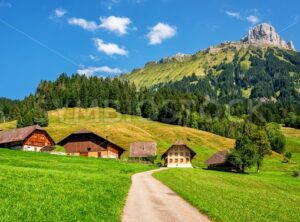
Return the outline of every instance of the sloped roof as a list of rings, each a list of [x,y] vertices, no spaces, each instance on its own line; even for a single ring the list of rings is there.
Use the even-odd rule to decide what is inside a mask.
[[[81,129],[77,131],[72,133],[73,134],[95,134],[95,133],[87,129],[83,128],[84,129]]]
[[[125,149],[110,141],[106,138],[104,138],[93,132],[87,129],[83,128],[84,129],[81,129],[72,133],[60,141],[61,142],[56,143],[62,146],[66,145],[65,144],[72,135],[76,135],[91,134],[98,138],[99,138],[104,141],[101,144],[101,145],[103,148],[107,148],[109,144],[111,144],[115,146],[120,149],[120,150],[125,151]]]
[[[172,146],[163,153],[162,158],[163,158],[167,155],[168,151],[174,147],[179,146],[184,146],[188,149],[190,150],[191,154],[191,158],[193,158],[196,154],[193,150],[186,145],[186,144],[179,140],[177,140]]]
[[[146,157],[155,156],[156,154],[156,150],[157,150],[156,146],[157,146],[155,142],[135,142],[130,144],[130,150],[129,157]]]
[[[24,141],[26,138],[36,130],[40,130],[45,131],[38,125],[35,125],[26,127],[22,128],[19,128],[7,131],[4,131],[0,132],[0,144],[4,144],[14,142]]]
[[[205,163],[207,165],[218,165],[226,163],[227,157],[229,153],[228,150],[222,150],[224,151],[220,151],[211,156]]]

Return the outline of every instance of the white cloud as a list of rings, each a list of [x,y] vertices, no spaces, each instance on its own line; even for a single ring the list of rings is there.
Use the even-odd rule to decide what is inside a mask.
[[[258,17],[259,16],[253,15],[248,15],[250,16],[246,17],[246,20],[253,24],[253,25],[261,21],[260,20]]]
[[[231,17],[238,19],[242,18],[241,17],[240,13],[238,12],[230,11],[226,11],[226,14]]]
[[[96,39],[98,38],[94,39],[97,50],[106,54],[110,56],[115,55],[128,55],[128,51],[120,47],[116,44],[112,43],[106,43],[101,39]]]
[[[174,37],[177,33],[176,28],[164,23],[157,23],[156,25],[150,28],[150,32],[147,35],[147,36],[149,40],[149,44],[153,45],[160,44],[166,39],[168,39]]]
[[[56,17],[60,18],[64,16],[67,12],[66,10],[61,8],[58,8],[54,10],[54,13]]]
[[[112,8],[116,5],[120,3],[120,0],[105,0],[107,1],[102,1],[102,5],[108,9],[108,10],[112,10]]]
[[[90,60],[97,61],[101,60],[99,58],[95,56],[90,54],[89,56]]]
[[[12,6],[13,5],[9,2],[5,0],[0,0],[0,7],[7,8],[11,8]]]
[[[132,23],[130,19],[126,17],[122,17],[111,16],[107,17],[101,17],[100,19],[101,23],[99,27],[116,33],[120,35],[124,35],[126,34],[130,24]]]
[[[120,74],[123,72],[118,68],[113,68],[106,66],[102,66],[98,67],[91,67],[81,68],[76,72],[81,75],[91,76],[96,75],[100,75],[104,76],[103,74],[107,75],[108,74],[117,75],[115,74]]]
[[[68,21],[69,24],[78,26],[86,30],[93,31],[97,30],[99,28],[97,24],[95,23],[97,22],[92,21],[88,21],[82,18],[76,18],[72,17],[74,18],[70,18]]]

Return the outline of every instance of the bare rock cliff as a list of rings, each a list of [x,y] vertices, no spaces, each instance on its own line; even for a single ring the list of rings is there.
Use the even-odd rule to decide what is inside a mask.
[[[292,42],[290,42],[286,43],[280,36],[272,25],[266,23],[262,23],[251,29],[249,31],[247,36],[241,40],[241,42],[260,46],[270,45],[289,50],[294,50],[295,52],[295,48]]]

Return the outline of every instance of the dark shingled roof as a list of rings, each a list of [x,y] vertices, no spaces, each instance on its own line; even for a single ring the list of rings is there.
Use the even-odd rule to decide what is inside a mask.
[[[228,150],[222,150],[224,151],[220,151],[211,156],[205,163],[207,165],[218,165],[225,164],[227,159],[228,154],[229,154]]]
[[[130,150],[129,157],[146,157],[155,156],[156,154],[156,150],[157,150],[156,146],[157,146],[155,142],[135,142],[130,144]]]
[[[184,146],[188,149],[190,150],[191,154],[191,158],[193,158],[196,154],[193,150],[186,145],[186,144],[179,140],[177,140],[171,147],[164,152],[161,158],[163,159],[167,154],[169,150],[173,148],[173,147],[180,146]]]
[[[45,131],[38,125],[33,125],[35,126],[30,126],[22,128],[15,129],[7,131],[1,131],[0,134],[0,144],[5,144],[15,142],[23,141],[29,136],[36,130],[40,130]]]
[[[68,136],[61,140],[61,141],[56,144],[63,146],[65,145],[65,144],[72,135],[76,135],[89,134],[93,135],[98,138],[99,138],[104,141],[101,144],[101,145],[103,148],[107,148],[109,144],[111,144],[119,148],[120,150],[125,151],[125,149],[114,143],[108,140],[108,139],[101,136],[87,129],[83,128],[84,129],[81,129],[72,133]]]

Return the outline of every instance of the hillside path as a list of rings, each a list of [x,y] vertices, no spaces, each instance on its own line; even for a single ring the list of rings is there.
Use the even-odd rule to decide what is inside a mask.
[[[122,218],[122,222],[210,222],[207,216],[201,214],[197,209],[193,207],[188,203],[180,197],[169,188],[154,178],[152,177],[152,173],[159,171],[164,169],[155,170],[139,173],[132,176],[132,183],[126,203],[123,214]]]

